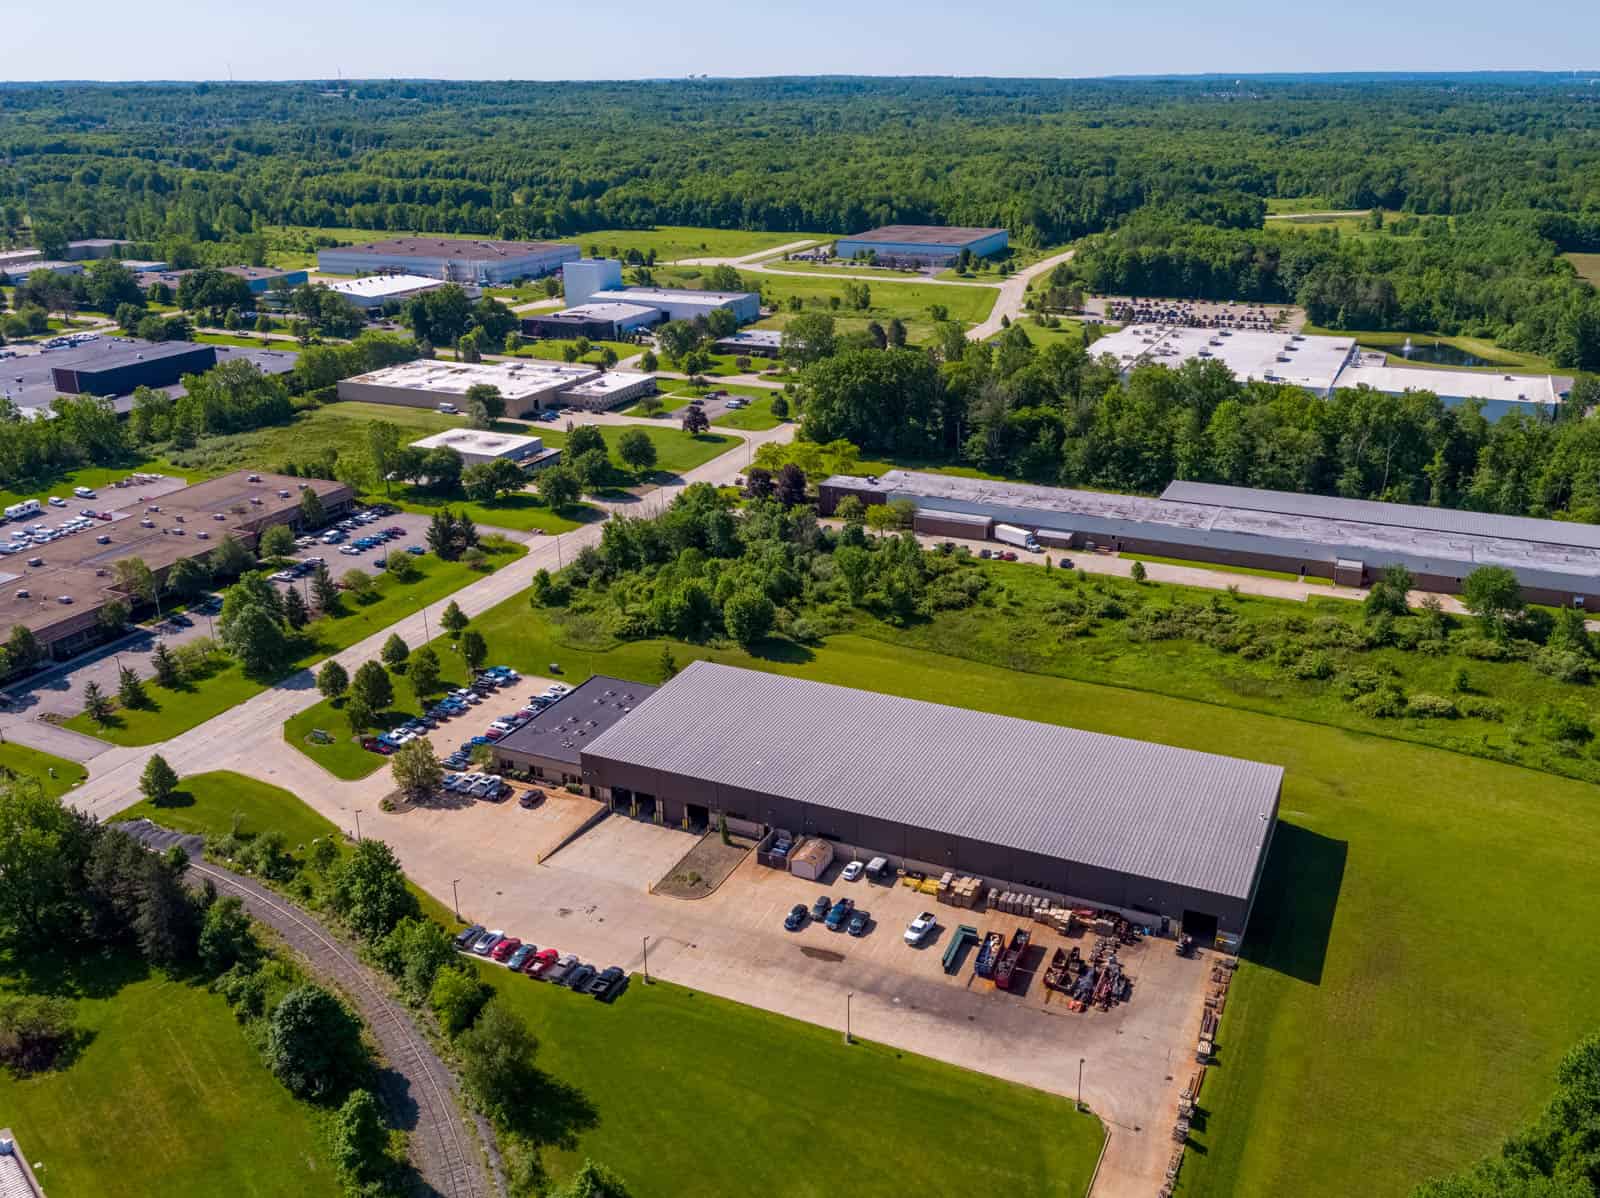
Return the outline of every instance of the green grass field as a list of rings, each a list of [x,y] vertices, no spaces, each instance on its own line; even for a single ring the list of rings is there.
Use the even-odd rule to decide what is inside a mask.
[[[1181,646],[1067,642],[1057,666],[1124,683],[1112,686],[1005,666],[1030,659],[1014,627],[979,610],[957,624],[832,637],[819,647],[778,646],[766,658],[727,648],[672,644],[679,665],[698,657],[944,702],[957,696],[964,706],[1281,764],[1287,776],[1268,877],[1219,1041],[1221,1063],[1207,1084],[1202,1147],[1184,1168],[1190,1195],[1401,1193],[1422,1178],[1469,1162],[1535,1112],[1557,1058],[1594,1024],[1591,995],[1600,983],[1600,958],[1552,912],[1589,910],[1600,900],[1600,876],[1591,866],[1600,841],[1600,808],[1590,784],[1407,741],[1404,726],[1380,735],[1326,725],[1319,705],[1282,702],[1279,689],[1208,667],[1200,655]],[[565,630],[534,619],[520,599],[478,618],[493,659],[531,670],[556,661],[574,681],[596,672],[656,682],[661,642],[618,643],[580,622]],[[1497,695],[1503,675],[1486,662],[1472,671],[1477,684]],[[1515,937],[1518,969],[1496,950],[1496,929]],[[1037,567],[1010,566],[1016,578],[1046,579]],[[1243,706],[1273,704],[1296,715],[1288,719]],[[1162,693],[1175,685],[1193,689],[1195,701]]]
[[[287,790],[227,770],[184,776],[173,800],[163,807],[141,800],[116,815],[117,820],[147,818],[156,824],[181,832],[206,836],[234,833],[247,838],[274,831],[283,833],[289,853],[302,862],[307,848],[316,838],[332,838],[343,854],[348,853],[353,827],[340,828]],[[416,895],[424,913],[447,927],[458,926],[449,908],[408,880],[408,888]]]
[[[1123,559],[1182,567],[1213,570],[1217,572],[1271,578],[1305,583],[1310,585],[1331,586],[1332,580],[1313,575],[1300,576],[1292,573],[1187,560],[1178,558],[1125,552],[1117,555]]]
[[[414,559],[424,575],[414,583],[402,584],[383,572],[377,572],[376,600],[362,607],[346,598],[344,615],[314,620],[307,626],[308,646],[294,662],[291,670],[306,667],[383,629],[403,617],[454,592],[481,575],[463,563],[443,563],[430,554]],[[82,712],[68,721],[66,726],[121,745],[144,745],[166,740],[258,694],[267,684],[246,676],[238,665],[232,664],[182,691],[170,691],[151,682],[146,686],[153,706],[137,710],[118,709],[109,726],[101,727]],[[495,568],[521,557],[526,550],[520,546],[489,556]]]
[[[337,1198],[342,1192],[312,1108],[296,1102],[267,1070],[222,998],[200,986],[155,975],[128,955],[107,953],[76,963],[0,961],[0,992],[46,992],[73,999],[76,1021],[87,1037],[81,1053],[64,1068],[20,1081],[0,1071],[0,1121],[12,1128],[30,1162],[44,1163],[37,1180],[53,1198],[146,1198],[154,1193],[182,1198],[212,1198],[220,1194],[249,1198]]]
[[[658,226],[648,230],[613,229],[571,235],[562,239],[577,242],[586,254],[597,248],[603,256],[618,256],[633,248],[643,254],[654,248],[659,264],[682,258],[723,257],[739,257],[805,240],[826,240],[831,235],[815,233],[747,231],[675,226]]]
[[[87,776],[87,770],[78,763],[11,742],[0,743],[0,773],[9,772],[38,778],[46,794],[58,796],[82,782]]]
[[[911,280],[928,278],[927,272],[875,267],[844,260],[835,260],[823,263],[802,260],[790,262],[777,257],[761,264],[785,272],[792,271],[808,274],[848,278],[855,276],[864,276],[872,280],[881,278],[888,280]]]
[[[566,362],[565,349],[570,346],[575,347],[577,340],[547,339],[525,342],[512,356],[501,353],[500,357],[516,357],[558,362]],[[628,342],[616,341],[589,341],[591,348],[584,356],[574,359],[578,363],[600,366],[603,349],[608,347],[615,352],[619,361],[634,357],[649,347]]]
[[[1043,1195],[1080,1198],[1100,1150],[1103,1132],[1094,1116],[1075,1114],[1072,1101],[865,1041],[846,1046],[837,1032],[657,981],[647,986],[636,976],[614,1004],[607,1005],[479,963],[479,970],[540,1037],[538,1063],[562,1089],[571,1146],[545,1150],[551,1172],[560,1179],[590,1157],[617,1170],[637,1198],[760,1193],[775,1198],[810,1198],[835,1188],[818,1153],[835,1162],[862,1162],[905,1193]],[[717,1127],[716,1143],[662,1129],[663,1106],[692,1111]]]
[[[1595,286],[1600,288],[1600,253],[1588,253],[1572,252],[1561,255],[1573,265],[1579,276]]]

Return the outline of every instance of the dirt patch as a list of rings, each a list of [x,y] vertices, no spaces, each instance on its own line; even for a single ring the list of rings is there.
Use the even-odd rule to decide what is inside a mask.
[[[845,961],[845,955],[834,950],[822,949],[809,946],[803,946],[800,951],[805,956],[811,959],[834,963]]]
[[[701,838],[695,845],[652,889],[652,893],[674,898],[689,899],[701,898],[714,892],[752,851],[756,842],[746,837],[730,835],[725,843],[720,832],[711,831]]]

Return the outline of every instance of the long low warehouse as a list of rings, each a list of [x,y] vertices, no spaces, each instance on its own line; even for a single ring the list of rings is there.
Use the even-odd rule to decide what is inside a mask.
[[[1070,899],[1168,918],[1202,941],[1236,945],[1246,929],[1275,825],[1283,770],[1275,766],[697,660],[581,748],[582,780],[611,805],[653,803],[665,821],[709,824],[716,814],[879,852],[909,865],[962,872],[1037,888]]]
[[[1528,602],[1600,608],[1600,527],[1578,523],[1183,482],[1173,483],[1159,499],[895,470],[879,477],[833,476],[819,486],[819,508],[826,516],[849,494],[871,504],[905,499],[927,513],[964,513],[1035,530],[1042,542],[1073,548],[1142,553],[1324,577],[1351,586],[1368,585],[1389,564],[1405,565],[1421,590],[1458,594],[1467,575],[1482,565],[1504,566],[1516,574]]]

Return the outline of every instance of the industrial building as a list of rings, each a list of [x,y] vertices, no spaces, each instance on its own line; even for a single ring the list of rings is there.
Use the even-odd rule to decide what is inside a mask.
[[[0,1198],[45,1198],[43,1189],[39,1185],[31,1167],[9,1128],[0,1128]]]
[[[396,309],[411,299],[446,286],[445,280],[413,274],[378,274],[325,284],[329,290],[344,297],[365,311]],[[470,299],[477,299],[482,291],[473,284],[459,284]]]
[[[501,284],[550,274],[564,263],[580,257],[578,246],[564,243],[403,237],[360,245],[318,250],[318,270],[325,273],[351,275],[382,273],[408,273],[452,282],[484,285]]]
[[[1354,338],[1152,324],[1133,324],[1093,341],[1090,353],[1114,358],[1124,377],[1141,365],[1178,366],[1189,360],[1213,360],[1222,363],[1237,379],[1298,386],[1326,399],[1339,389],[1367,386],[1395,397],[1409,391],[1434,391],[1449,407],[1481,399],[1485,418],[1495,421],[1512,409],[1550,416],[1563,397],[1552,377],[1389,365],[1385,354],[1360,350]]]
[[[952,227],[921,225],[888,225],[840,239],[835,243],[834,252],[837,257],[848,258],[871,255],[883,263],[903,263],[922,266],[947,265],[959,257],[963,249],[978,258],[996,255],[1007,248],[1010,234],[1003,228]]]
[[[716,292],[702,290],[623,286],[622,264],[617,259],[578,259],[562,266],[565,296],[574,308],[597,303],[617,303],[654,309],[662,320],[691,320],[719,309],[730,311],[742,325],[760,317],[760,296],[753,292]]]
[[[540,436],[517,435],[485,430],[461,428],[443,431],[410,443],[411,448],[426,450],[445,448],[457,452],[467,466],[482,464],[499,459],[509,460],[530,471],[552,465],[560,459],[561,449],[545,447]]]
[[[36,249],[16,249],[12,250],[0,251],[0,273],[12,273],[20,271],[25,273],[32,263],[38,262],[44,259],[42,252]]]
[[[560,406],[565,391],[599,377],[602,372],[593,366],[567,365],[536,360],[510,363],[462,363],[423,359],[384,368],[340,381],[336,386],[339,399],[433,408],[443,401],[460,406],[469,387],[482,384],[495,386],[506,404],[506,416],[523,417],[547,407]]]
[[[237,540],[254,549],[262,530],[276,524],[301,525],[300,496],[303,489],[315,490],[328,517],[336,518],[349,509],[354,497],[352,489],[342,482],[239,471],[167,494],[138,512],[112,510],[115,517],[110,523],[0,558],[0,627],[29,627],[53,660],[62,660],[108,636],[99,614],[110,602],[138,605],[115,585],[114,562],[127,557],[140,557],[160,580],[177,560],[210,555],[224,538]],[[116,502],[109,494],[95,506]]]
[[[498,768],[530,773],[536,778],[558,785],[583,782],[581,752],[600,735],[617,723],[659,688],[604,675],[594,675],[524,724],[493,744],[492,749]]]
[[[37,258],[6,269],[6,275],[12,282],[19,283],[23,282],[33,273],[43,271],[65,275],[80,275],[86,273],[82,262],[59,260],[48,260]]]
[[[91,238],[68,242],[64,255],[68,260],[77,261],[108,258],[120,256],[121,252],[133,244],[128,240],[112,238]]]
[[[133,388],[144,385],[176,397],[184,394],[180,380],[184,374],[202,372],[223,361],[242,357],[266,374],[282,375],[292,370],[298,356],[295,351],[204,345],[188,342],[152,342],[127,338],[101,337],[76,346],[10,358],[0,363],[0,394],[25,413],[46,412],[58,394],[91,394],[112,399],[119,414],[130,410]]]
[[[1283,775],[1281,767],[697,660],[579,748],[583,781],[610,805],[652,809],[664,823],[709,824],[716,814],[885,855],[935,875],[946,870],[1029,886],[1072,900],[1176,921],[1198,939],[1236,944],[1245,932],[1274,830]]]
[[[1386,566],[1400,563],[1412,572],[1417,589],[1458,594],[1467,575],[1483,565],[1504,566],[1517,576],[1527,601],[1551,605],[1600,606],[1600,527],[1586,524],[1185,482],[1173,482],[1159,499],[895,470],[879,477],[832,476],[819,486],[819,510],[829,515],[847,494],[874,504],[905,498],[917,506],[920,519],[947,521],[956,514],[1032,529],[1042,544],[1080,550],[1139,553],[1321,577],[1352,587],[1369,585]]]
[[[304,285],[308,280],[309,274],[305,269],[288,270],[266,267],[244,266],[219,267],[220,272],[244,279],[253,295],[260,296],[278,288]],[[174,270],[167,269],[136,271],[136,282],[142,292],[158,284],[164,285],[175,293],[185,276],[196,273],[199,268]]]
[[[773,358],[780,356],[782,349],[782,331],[778,329],[743,329],[712,343],[713,352],[743,356]]]
[[[535,314],[521,319],[521,330],[524,335],[537,338],[566,339],[582,337],[594,340],[621,340],[662,321],[662,313],[655,308],[634,303],[616,302],[583,303],[554,313]]]
[[[564,391],[561,398],[569,405],[591,411],[604,411],[616,408],[657,391],[656,375],[630,371],[608,371]]]

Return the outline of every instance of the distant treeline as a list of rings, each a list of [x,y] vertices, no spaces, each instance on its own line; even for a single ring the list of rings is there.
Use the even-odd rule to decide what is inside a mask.
[[[0,235],[20,228],[26,206],[46,236],[122,235],[153,243],[172,235],[206,242],[248,233],[265,223],[534,236],[660,223],[844,233],[891,220],[1006,225],[1020,243],[1054,244],[1110,227],[1142,207],[1233,228],[1258,224],[1262,197],[1314,195],[1331,206],[1448,214],[1511,207],[1574,215],[1600,195],[1599,97],[1583,81],[1414,79],[1391,81],[1086,81],[801,78],[617,83],[356,82],[344,84],[48,85],[0,89]]]

